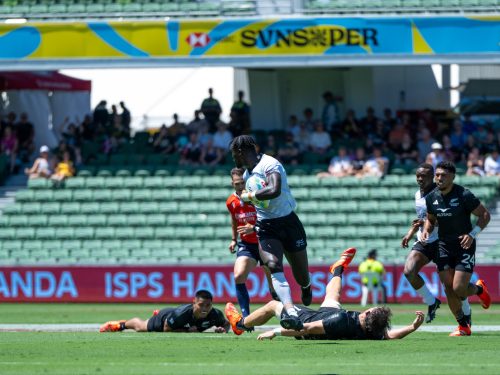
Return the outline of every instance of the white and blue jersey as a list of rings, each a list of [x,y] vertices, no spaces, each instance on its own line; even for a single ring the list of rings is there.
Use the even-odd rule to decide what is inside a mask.
[[[415,194],[415,205],[417,217],[425,221],[427,216],[426,196],[422,196],[419,189]],[[438,228],[436,225],[434,229],[430,235],[426,243],[432,243],[438,239]],[[422,225],[417,232],[417,237],[418,241],[421,241],[422,232],[424,227]]]
[[[286,172],[282,164],[276,159],[266,154],[262,154],[260,160],[250,173],[247,169],[243,176],[246,181],[251,175],[256,174],[265,180],[267,176],[273,173],[279,173],[281,176],[281,194],[277,197],[270,200],[270,204],[267,208],[255,207],[257,212],[257,220],[274,219],[290,215],[296,209],[296,202],[292,195],[288,184]]]

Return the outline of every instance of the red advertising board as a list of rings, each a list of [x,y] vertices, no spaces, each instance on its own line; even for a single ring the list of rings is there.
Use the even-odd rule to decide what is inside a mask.
[[[155,302],[166,303],[189,302],[197,289],[206,289],[212,292],[216,302],[236,301],[235,290],[231,266],[189,266],[85,267],[0,267],[0,302]],[[420,298],[407,281],[402,273],[402,266],[386,266],[385,284],[388,302],[421,302]],[[500,280],[500,265],[476,266],[472,280],[485,279],[494,302],[500,302],[499,288]],[[251,300],[255,302],[265,302],[270,299],[267,282],[261,269],[257,268],[249,276],[247,283]],[[361,297],[360,276],[353,267],[344,273],[343,280],[342,302],[359,302]],[[314,302],[321,302],[325,293],[326,284],[331,276],[326,267],[311,266]],[[432,293],[445,300],[444,292],[434,267],[425,267],[422,274]],[[300,300],[300,290],[293,280],[292,272],[288,267],[285,272],[291,284],[295,302]],[[472,302],[476,302],[476,298],[472,298]]]

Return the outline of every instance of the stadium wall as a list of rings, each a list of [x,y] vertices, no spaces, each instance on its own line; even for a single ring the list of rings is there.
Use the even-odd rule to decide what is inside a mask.
[[[215,302],[236,301],[232,271],[233,266],[198,266],[113,267],[0,267],[0,302],[153,302],[170,303],[189,302],[197,289],[207,289],[213,293]],[[384,279],[388,302],[420,303],[421,299],[405,279],[402,266],[386,266],[386,273]],[[500,265],[476,266],[472,281],[474,282],[480,276],[485,279],[490,291],[493,302],[500,302],[499,286],[500,282]],[[248,288],[252,302],[266,302],[270,299],[267,282],[260,268],[249,274]],[[344,285],[342,301],[346,303],[356,303],[360,301],[361,295],[360,275],[353,269],[347,269],[343,278]],[[326,285],[331,275],[323,267],[311,266],[314,303],[320,303],[324,297]],[[425,267],[423,271],[424,278],[432,293],[444,300],[445,295],[434,267]],[[292,282],[292,289],[295,301],[300,301],[300,288]],[[294,280],[290,268],[286,268],[287,280]],[[471,302],[477,302],[474,297]]]

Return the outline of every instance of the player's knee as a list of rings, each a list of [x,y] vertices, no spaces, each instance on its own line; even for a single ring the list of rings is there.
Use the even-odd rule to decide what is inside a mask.
[[[403,273],[404,273],[404,275],[409,282],[411,282],[416,278],[417,274],[416,270],[413,264],[409,265],[405,265]]]
[[[271,273],[271,274],[279,272],[283,272],[283,268],[282,265],[277,262],[273,261],[268,261],[266,264],[266,265],[269,269]]]
[[[243,272],[236,272],[235,274],[234,272],[234,277],[236,285],[237,284],[241,284],[246,282],[246,274]]]
[[[454,285],[453,287],[453,291],[459,298],[463,298],[462,299],[467,297],[467,287],[464,287],[460,285]]]

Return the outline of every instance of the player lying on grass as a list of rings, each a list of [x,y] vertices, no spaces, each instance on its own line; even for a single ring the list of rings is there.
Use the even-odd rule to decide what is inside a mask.
[[[199,290],[196,293],[192,304],[183,305],[176,308],[167,308],[160,310],[155,310],[152,317],[146,320],[138,318],[133,318],[128,320],[110,321],[104,324],[100,328],[100,332],[113,332],[122,331],[126,329],[132,329],[138,332],[202,332],[214,326],[216,333],[227,333],[230,327],[221,310],[212,307],[212,302],[213,298],[211,293],[205,290]]]
[[[391,310],[387,307],[374,307],[362,312],[347,311],[342,308],[339,302],[342,285],[342,274],[353,258],[356,252],[355,248],[349,248],[343,252],[339,260],[330,267],[330,272],[334,275],[327,285],[325,298],[319,310],[315,310],[302,306],[295,306],[298,315],[303,324],[303,329],[299,331],[280,328],[268,331],[258,336],[258,340],[271,339],[277,336],[288,336],[303,339],[330,340],[345,339],[352,339],[356,340],[369,339],[377,340],[384,339],[400,339],[417,330],[424,321],[424,312],[416,311],[416,319],[409,325],[400,329],[390,329]],[[239,335],[255,326],[263,325],[275,316],[279,318],[283,313],[283,305],[276,301],[271,301],[245,318],[238,312],[232,303],[228,303],[225,310],[226,316],[231,324],[234,333]]]

